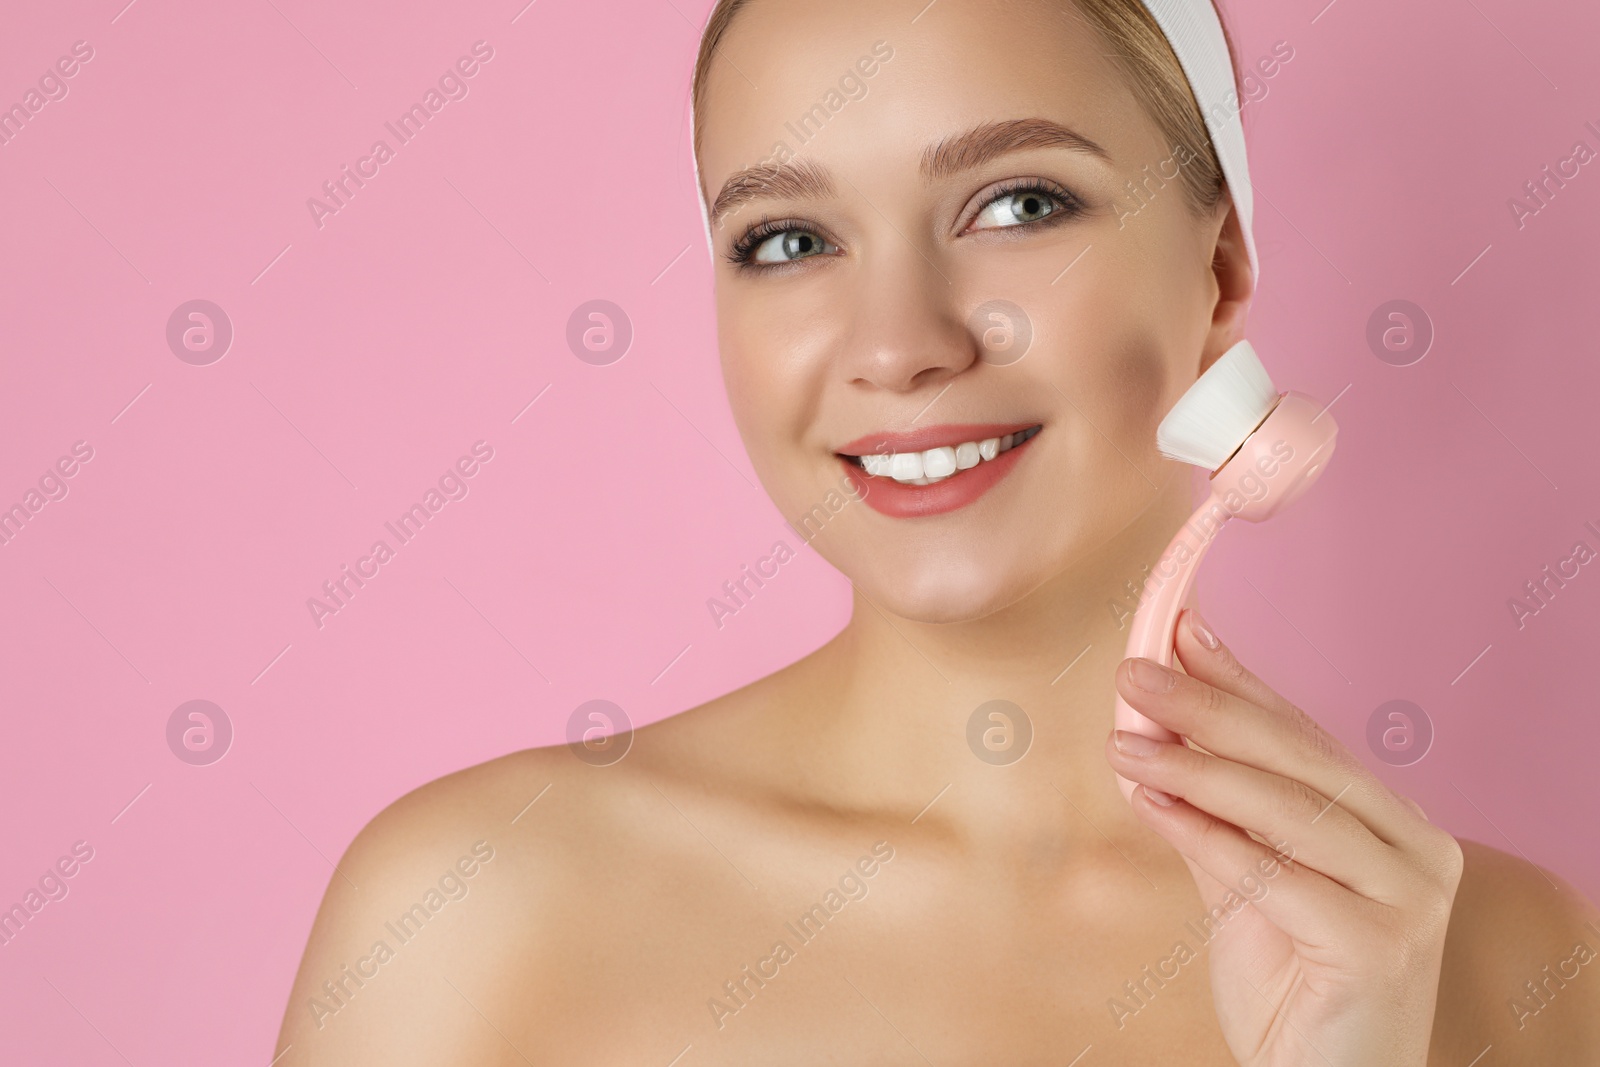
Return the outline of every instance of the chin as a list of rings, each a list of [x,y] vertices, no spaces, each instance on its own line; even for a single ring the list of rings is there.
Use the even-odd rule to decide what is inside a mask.
[[[968,559],[953,562],[947,558],[929,558],[863,574],[866,568],[857,568],[857,573],[847,573],[853,583],[880,608],[901,618],[923,623],[959,623],[981,619],[1014,604],[1047,579],[1046,574],[1022,573],[991,556],[981,560]]]

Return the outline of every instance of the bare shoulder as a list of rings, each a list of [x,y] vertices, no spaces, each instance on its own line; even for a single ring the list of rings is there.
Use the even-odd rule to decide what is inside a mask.
[[[1432,1051],[1433,1062],[1465,1064],[1494,1047],[1484,1063],[1600,1064],[1600,910],[1557,875],[1520,858],[1476,842],[1461,839],[1464,865],[1449,924],[1441,977]]]
[[[595,748],[561,745],[523,750],[435,779],[388,804],[358,833],[331,874],[295,979],[275,1050],[277,1067],[341,1064],[523,1063],[521,1054],[490,1020],[526,1015],[526,1007],[503,1002],[510,993],[526,998],[557,977],[551,966],[599,884],[637,882],[638,869],[671,869],[671,844],[682,835],[663,832],[663,820],[679,817],[666,799],[685,788],[737,796],[750,751],[763,745],[759,710],[784,690],[769,678]]]
[[[505,939],[483,936],[509,920],[507,884],[517,863],[517,815],[547,787],[554,792],[565,769],[558,750],[535,748],[449,774],[403,795],[374,816],[350,843],[330,877],[291,991],[274,1055],[278,1066],[350,1064],[500,1063],[506,1051],[477,1016],[475,989]]]

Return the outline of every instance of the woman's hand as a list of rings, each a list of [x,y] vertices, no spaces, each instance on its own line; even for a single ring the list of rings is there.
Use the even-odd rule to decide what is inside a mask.
[[[1462,867],[1462,851],[1453,837],[1429,823],[1418,805],[1383,786],[1345,747],[1239,663],[1190,609],[1180,617],[1175,648],[1186,674],[1137,657],[1124,660],[1117,671],[1117,690],[1140,713],[1200,745],[1204,750],[1115,731],[1106,746],[1113,770],[1136,783],[1132,807],[1138,819],[1182,853],[1210,914],[1209,968],[1214,1000],[1225,1039],[1239,1063],[1248,1067],[1421,1067],[1426,1064],[1447,925]]]

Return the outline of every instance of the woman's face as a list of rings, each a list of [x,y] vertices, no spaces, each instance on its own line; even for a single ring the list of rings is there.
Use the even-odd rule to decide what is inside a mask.
[[[874,602],[904,617],[936,622],[977,618],[1009,605],[1094,552],[1139,519],[1158,496],[1188,484],[1155,450],[1155,426],[1208,363],[1238,338],[1238,311],[1220,297],[1212,256],[1238,233],[1225,198],[1211,219],[1195,219],[1175,176],[1202,144],[1174,150],[1135,99],[1099,36],[1070,6],[1015,0],[889,4],[842,0],[756,0],[737,15],[712,65],[701,110],[700,178],[712,208],[720,353],[733,412],[757,473],[786,519]],[[1007,452],[991,440],[1039,428]],[[719,213],[724,189],[748,195]]]

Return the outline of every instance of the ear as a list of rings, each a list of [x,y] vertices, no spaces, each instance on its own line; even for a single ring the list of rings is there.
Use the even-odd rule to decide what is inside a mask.
[[[1245,329],[1249,306],[1254,294],[1255,283],[1245,245],[1242,229],[1230,195],[1222,201],[1221,208],[1226,213],[1217,232],[1211,265],[1217,289],[1217,296],[1210,327],[1202,353],[1200,372],[1204,372],[1225,352],[1245,337]]]

